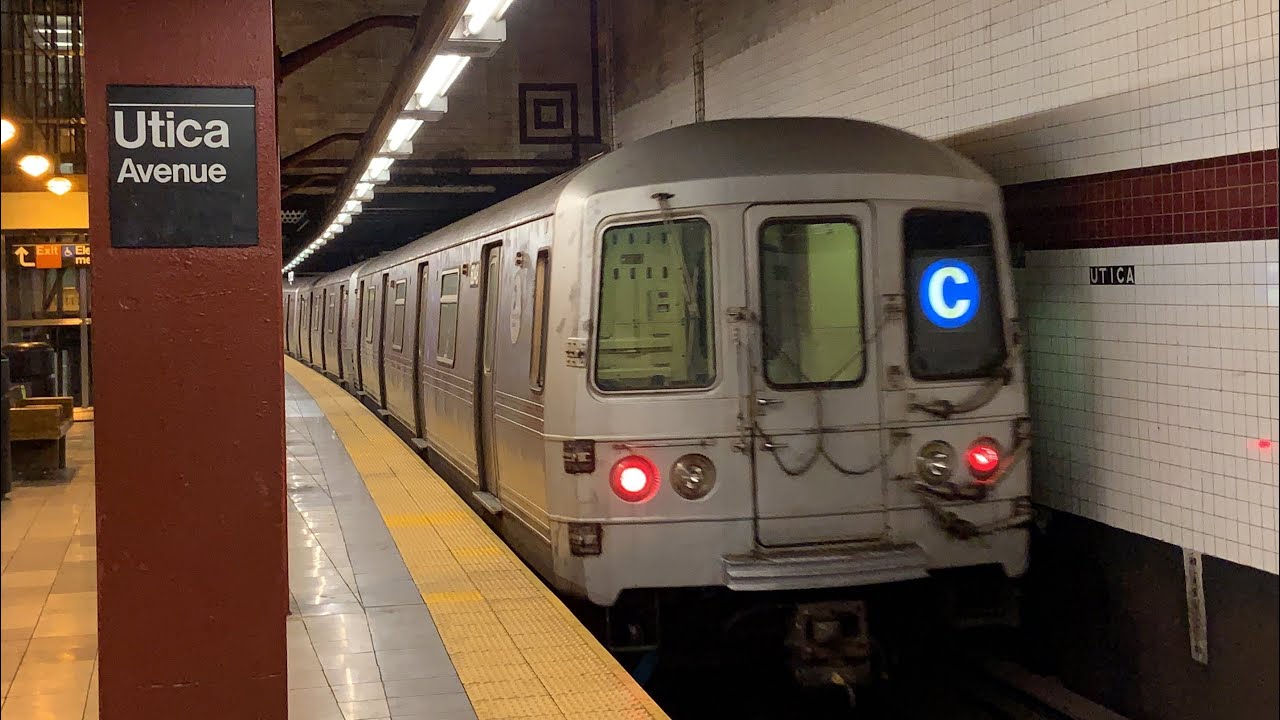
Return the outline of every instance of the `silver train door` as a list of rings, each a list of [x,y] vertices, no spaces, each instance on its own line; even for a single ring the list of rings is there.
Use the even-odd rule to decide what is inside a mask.
[[[377,325],[377,334],[374,338],[374,350],[376,361],[378,384],[378,393],[377,397],[379,408],[387,408],[387,399],[385,373],[385,352],[388,323],[387,318],[387,313],[391,306],[388,302],[390,283],[389,272],[384,272],[381,277],[381,290],[377,298],[377,308],[375,317]]]
[[[748,208],[745,219],[746,267],[749,312],[755,318],[747,402],[751,412],[757,541],[765,547],[867,540],[882,536],[887,523],[881,442],[874,322],[873,226],[871,208],[858,202],[797,205],[761,205]]]
[[[343,335],[345,331],[347,319],[347,313],[348,291],[347,286],[344,282],[340,287],[338,294],[338,303],[337,324],[335,342],[335,352],[337,360],[337,375],[340,380],[345,380],[345,368],[343,354]]]
[[[415,417],[417,436],[424,439],[427,437],[426,426],[426,400],[422,369],[427,361],[427,321],[429,315],[429,263],[423,261],[418,268],[418,296],[415,315],[416,320],[415,349],[413,360],[413,382]]]
[[[363,368],[364,362],[365,325],[368,321],[366,303],[367,284],[365,280],[360,280],[358,288],[356,333],[352,340],[355,345],[356,353],[355,369],[356,373],[356,386],[358,390],[364,392],[364,372]]]
[[[483,321],[481,332],[478,371],[479,382],[477,404],[477,412],[480,471],[480,490],[497,498],[499,481],[495,442],[495,366],[499,301],[501,243],[485,246],[482,281]]]

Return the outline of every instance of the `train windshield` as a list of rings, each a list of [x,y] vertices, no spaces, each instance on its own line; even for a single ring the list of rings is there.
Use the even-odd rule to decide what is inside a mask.
[[[715,378],[710,245],[710,227],[703,219],[690,219],[609,228],[603,235],[598,330],[595,363],[595,383],[604,391],[631,391],[697,388],[710,386]]]
[[[909,364],[913,377],[924,380],[961,379],[988,376],[1004,363],[1006,354],[991,222],[985,214],[974,212],[914,209],[904,216],[903,236],[906,259],[906,291],[910,345]]]

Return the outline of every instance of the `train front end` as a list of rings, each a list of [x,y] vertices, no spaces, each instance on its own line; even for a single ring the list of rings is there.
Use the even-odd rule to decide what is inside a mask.
[[[788,605],[786,644],[806,660],[797,674],[858,680],[867,659],[865,592],[953,573],[1002,579],[1021,576],[1028,560],[1030,426],[1017,316],[998,186],[966,160],[917,138],[890,131],[876,141],[906,143],[917,164],[846,172],[822,156],[821,137],[776,140],[764,173],[747,177],[735,166],[721,178],[691,177],[593,189],[556,215],[560,278],[569,277],[567,291],[552,301],[566,362],[548,380],[548,391],[570,400],[548,415],[548,489],[555,579],[561,589],[605,606],[680,588],[717,589],[740,604]],[[807,148],[814,141],[821,147],[783,167],[776,167],[782,147]],[[845,127],[814,124],[810,129],[838,144]],[[629,628],[630,640],[643,646],[650,630]],[[939,160],[925,163],[921,144]]]

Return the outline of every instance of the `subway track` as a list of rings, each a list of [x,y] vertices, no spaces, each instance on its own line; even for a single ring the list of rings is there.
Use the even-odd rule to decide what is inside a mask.
[[[941,639],[931,648],[919,645],[895,673],[873,688],[855,693],[852,698],[843,688],[802,689],[791,683],[784,664],[777,657],[735,655],[730,658],[709,653],[699,658],[664,659],[646,687],[656,702],[675,720],[728,717],[751,720],[1126,720],[1121,716],[1068,691],[1051,678],[1039,677],[993,653],[1001,642],[970,637]]]

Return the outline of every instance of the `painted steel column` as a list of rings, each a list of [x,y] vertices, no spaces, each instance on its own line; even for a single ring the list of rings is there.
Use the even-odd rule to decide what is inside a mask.
[[[287,719],[285,618],[288,605],[285,494],[279,175],[276,136],[273,17],[271,0],[86,0],[84,9],[90,232],[93,257],[95,422],[101,720],[225,720],[229,718]],[[255,87],[259,246],[244,248],[113,249],[109,223],[106,86],[111,85],[248,86]],[[167,209],[179,218],[183,206]]]

